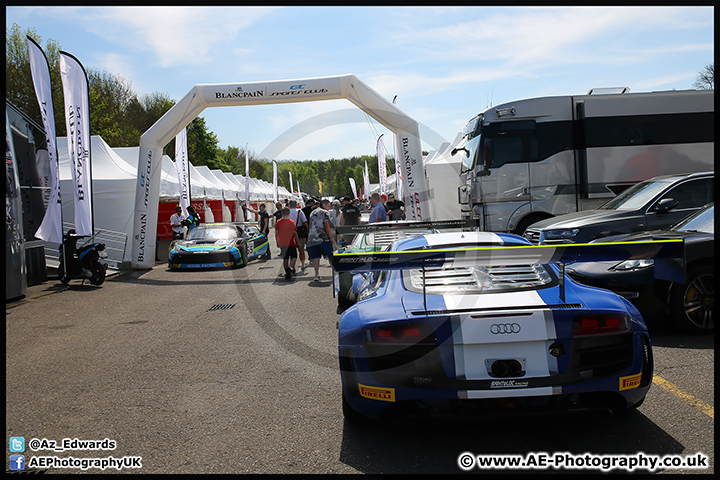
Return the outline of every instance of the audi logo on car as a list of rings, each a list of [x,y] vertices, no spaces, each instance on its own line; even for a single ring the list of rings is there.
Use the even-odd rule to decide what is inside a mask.
[[[494,324],[490,326],[490,332],[495,335],[500,334],[515,334],[520,332],[521,328],[520,324],[514,323],[504,323],[502,324]]]

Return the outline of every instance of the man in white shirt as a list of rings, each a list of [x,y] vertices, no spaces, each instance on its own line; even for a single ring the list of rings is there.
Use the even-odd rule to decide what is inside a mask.
[[[184,218],[182,214],[182,208],[178,205],[174,214],[170,217],[170,221],[173,233],[173,240],[179,239],[183,239],[184,235],[184,229],[181,223]]]

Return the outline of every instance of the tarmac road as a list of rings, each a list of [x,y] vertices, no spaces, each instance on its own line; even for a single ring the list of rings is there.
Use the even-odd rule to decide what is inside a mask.
[[[312,284],[312,268],[289,283],[279,276],[281,261],[275,258],[267,262],[252,261],[248,267],[235,270],[172,272],[162,263],[150,270],[126,272],[109,278],[101,287],[81,286],[75,280],[66,289],[55,279],[30,289],[23,300],[6,303],[6,436],[45,439],[115,440],[117,447],[111,451],[25,451],[26,460],[39,455],[82,458],[141,456],[142,468],[123,470],[133,473],[457,473],[460,453],[495,454],[559,453],[691,455],[701,452],[708,456],[710,468],[699,470],[659,469],[658,473],[714,473],[714,340],[712,336],[688,336],[660,327],[653,329],[657,380],[643,406],[626,416],[580,415],[469,422],[439,420],[398,424],[350,425],[343,420],[340,402],[340,382],[336,352],[338,318],[328,263],[323,260],[320,285]],[[82,471],[51,468],[50,473],[73,473]]]

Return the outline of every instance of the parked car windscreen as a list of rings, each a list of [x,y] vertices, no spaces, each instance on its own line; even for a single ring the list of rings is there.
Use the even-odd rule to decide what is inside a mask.
[[[236,233],[234,229],[225,227],[211,227],[209,228],[195,228],[188,233],[187,240],[204,240],[208,241],[229,240],[235,237]]]
[[[687,217],[671,228],[673,230],[683,232],[694,231],[714,234],[714,205]]]
[[[643,181],[625,190],[612,199],[599,207],[599,209],[618,210],[636,210],[640,208],[657,195],[671,183],[673,179],[666,180]]]

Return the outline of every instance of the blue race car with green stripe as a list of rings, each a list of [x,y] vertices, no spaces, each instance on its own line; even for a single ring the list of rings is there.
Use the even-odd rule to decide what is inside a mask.
[[[212,268],[223,267],[244,267],[250,259],[261,257],[269,260],[271,255],[267,236],[261,233],[256,224],[244,223],[208,223],[197,226],[189,232],[186,239],[173,241],[170,245],[168,265],[170,269]]]

